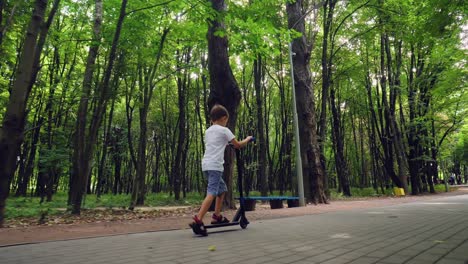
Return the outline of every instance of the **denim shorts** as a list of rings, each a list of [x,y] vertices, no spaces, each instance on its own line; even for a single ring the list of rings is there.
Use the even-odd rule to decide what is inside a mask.
[[[210,171],[205,171],[203,172],[205,176],[208,180],[207,193],[216,196],[220,195],[225,192],[227,191],[227,187],[222,177],[224,172],[220,171],[208,170]]]

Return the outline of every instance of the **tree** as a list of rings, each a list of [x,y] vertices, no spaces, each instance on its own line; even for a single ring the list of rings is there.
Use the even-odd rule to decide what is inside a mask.
[[[303,164],[304,186],[306,199],[314,203],[327,203],[327,199],[323,185],[324,176],[317,136],[317,123],[316,119],[314,91],[312,85],[311,74],[309,66],[312,45],[307,42],[305,27],[305,12],[308,3],[301,0],[287,4],[288,24],[290,28],[302,34],[301,36],[294,39],[292,43],[293,61],[295,90],[297,101],[297,110],[299,118],[299,127],[300,135],[301,153]]]
[[[92,118],[90,121],[88,134],[85,133],[87,123],[86,119],[86,115],[88,111],[88,99],[93,71],[95,56],[95,50],[90,49],[88,60],[87,69],[83,83],[83,90],[80,105],[80,109],[78,113],[79,119],[77,126],[75,152],[74,158],[73,174],[71,180],[69,198],[69,202],[72,208],[72,213],[76,214],[80,214],[82,201],[91,171],[91,164],[93,160],[95,150],[98,131],[101,124],[103,115],[106,110],[107,103],[110,97],[110,80],[114,64],[122,26],[126,13],[127,0],[122,0],[119,16],[109,56],[108,64],[103,77],[102,83],[99,84],[97,103],[92,114]],[[94,30],[97,38],[100,34],[100,27],[102,19],[102,0],[96,0]]]
[[[210,109],[216,104],[221,104],[228,110],[229,114],[228,128],[234,133],[237,120],[237,109],[240,103],[241,95],[237,82],[233,74],[229,61],[227,33],[223,18],[226,11],[226,5],[224,0],[210,0],[212,8],[216,11],[216,17],[209,20],[207,37],[208,43],[208,67],[210,79],[210,94],[208,100],[208,108]],[[225,156],[224,171],[223,176],[226,182],[229,191],[232,189],[233,183],[232,174],[233,176],[233,167],[234,153],[230,148],[226,148]],[[234,200],[231,192],[227,192],[226,199],[227,204],[230,208],[234,208]]]
[[[16,162],[20,147],[24,139],[23,137],[26,115],[26,104],[31,91],[30,82],[33,75],[33,67],[36,54],[42,52],[36,47],[38,33],[44,17],[47,6],[47,0],[36,0],[33,13],[26,33],[21,57],[16,76],[11,92],[10,97],[0,130],[0,155],[3,159],[0,159],[0,227],[2,227],[4,222],[5,202],[10,190],[10,183],[16,169]]]
[[[169,30],[170,29],[166,28],[162,32],[157,52],[155,56],[154,62],[151,66],[147,67],[143,65],[138,66],[139,83],[138,87],[140,88],[139,95],[139,116],[140,132],[138,144],[138,149],[135,180],[132,192],[132,198],[130,208],[132,211],[135,205],[143,205],[146,192],[146,185],[145,181],[146,177],[147,159],[146,155],[147,149],[146,150],[147,136],[147,118],[150,104],[157,81],[155,77],[160,65],[160,60],[163,53],[164,44]]]

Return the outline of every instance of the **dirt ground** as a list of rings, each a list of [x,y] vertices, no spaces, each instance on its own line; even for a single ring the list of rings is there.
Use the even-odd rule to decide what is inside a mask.
[[[185,207],[178,207],[153,210],[143,210],[131,213],[113,210],[91,211],[92,217],[86,218],[86,211],[82,217],[77,219],[59,217],[55,220],[53,215],[45,220],[43,224],[31,223],[20,225],[7,223],[8,227],[0,229],[0,246],[60,240],[84,238],[144,232],[150,232],[181,229],[188,229],[188,224],[191,220],[191,216],[196,213],[197,208]],[[305,207],[287,208],[271,210],[269,206],[257,203],[257,210],[246,213],[249,220],[253,224],[257,221],[285,217],[298,216],[364,208],[372,208],[432,199],[441,197],[468,194],[468,187],[461,187],[457,190],[447,193],[429,194],[417,196],[393,197],[381,197],[333,201],[329,204],[309,205]],[[232,218],[235,212],[233,209],[224,213],[228,218]],[[205,222],[209,222],[209,216],[205,216]]]

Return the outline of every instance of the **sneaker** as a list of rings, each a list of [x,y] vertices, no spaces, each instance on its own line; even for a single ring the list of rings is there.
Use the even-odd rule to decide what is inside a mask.
[[[198,235],[207,236],[207,232],[203,222],[196,216],[193,217],[193,222],[188,225],[192,228],[192,229],[194,233]]]
[[[222,215],[217,216],[214,214],[213,213],[212,218],[211,224],[217,224],[228,223],[231,221],[227,219],[228,218],[222,216]]]

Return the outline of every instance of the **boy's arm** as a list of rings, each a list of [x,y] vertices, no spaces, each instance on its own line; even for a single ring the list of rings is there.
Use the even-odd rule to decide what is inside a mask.
[[[237,141],[237,139],[235,138],[230,141],[233,146],[238,149],[242,148],[243,147],[249,143],[252,139],[253,137],[251,136],[249,136],[247,137],[241,141]]]

